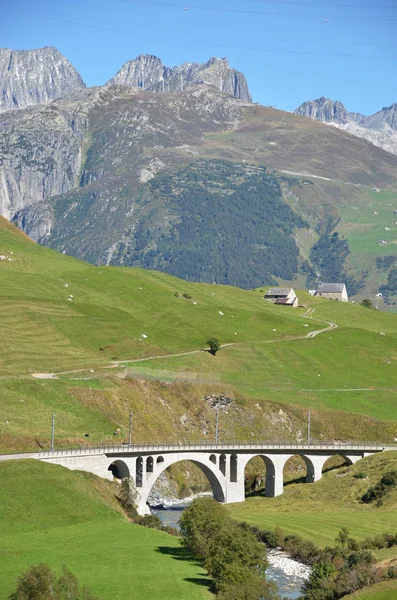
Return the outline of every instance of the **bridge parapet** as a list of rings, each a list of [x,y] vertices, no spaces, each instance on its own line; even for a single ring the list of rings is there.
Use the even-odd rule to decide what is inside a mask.
[[[263,451],[275,452],[280,451],[298,452],[305,451],[325,451],[335,453],[339,451],[348,452],[364,451],[369,453],[378,452],[391,448],[379,443],[373,442],[362,443],[358,442],[322,442],[306,444],[283,442],[266,442],[260,443],[256,442],[223,442],[218,444],[207,442],[162,443],[156,444],[151,443],[106,445],[90,446],[50,451],[44,451],[37,453],[39,459],[53,457],[100,454],[110,455],[115,454],[145,454],[152,453],[205,451],[209,452],[228,451],[238,451],[242,452]],[[392,447],[397,450],[397,446]]]

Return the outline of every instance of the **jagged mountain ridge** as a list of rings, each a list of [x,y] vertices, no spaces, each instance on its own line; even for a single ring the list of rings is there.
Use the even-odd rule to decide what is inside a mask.
[[[360,113],[348,112],[344,105],[339,101],[334,101],[324,97],[314,100],[306,101],[294,111],[295,114],[317,120],[325,123],[344,128],[354,135],[364,139],[385,150],[397,155],[397,104],[395,103],[388,107],[385,107],[376,113],[370,116],[365,116]]]
[[[324,97],[318,98],[320,99],[307,101],[298,107],[294,112],[296,114],[326,123],[336,123],[340,125],[344,125],[348,123],[349,119],[349,115],[344,105],[339,101],[334,101]]]
[[[55,47],[45,47],[31,50],[12,50],[5,48],[0,48],[0,112],[19,109],[35,105],[47,103],[51,101],[71,94],[86,87],[79,74],[65,57]]]
[[[158,57],[151,55],[139,55],[137,58],[126,62],[114,77],[108,81],[106,85],[126,85],[156,92],[171,92],[182,91],[186,85],[203,83],[213,85],[222,91],[237,98],[250,102],[252,100],[246,79],[244,74],[230,67],[227,59],[212,57],[205,64],[185,62],[181,65],[172,68],[165,66]]]

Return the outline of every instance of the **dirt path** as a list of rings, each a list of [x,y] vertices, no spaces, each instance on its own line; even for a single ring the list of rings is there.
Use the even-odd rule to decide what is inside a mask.
[[[312,316],[316,309],[312,308],[302,315],[302,318],[308,318],[327,324],[327,327],[318,330],[312,331],[305,335],[289,337],[281,339],[244,342],[234,342],[220,345],[220,348],[250,344],[279,343],[288,341],[292,341],[302,339],[311,339],[321,334],[336,328],[339,326],[336,323],[330,322],[320,319],[314,319]],[[137,359],[128,359],[116,361],[112,361],[112,365],[115,366],[127,363],[134,363],[169,358],[188,356],[197,354],[208,351],[207,349],[201,349],[181,353],[146,357]]]

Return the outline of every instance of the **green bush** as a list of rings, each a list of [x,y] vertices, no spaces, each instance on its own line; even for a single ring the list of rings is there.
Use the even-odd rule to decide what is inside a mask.
[[[19,578],[16,591],[9,596],[9,600],[95,600],[89,589],[85,587],[81,589],[75,576],[69,570],[64,567],[59,577],[45,564],[40,564],[31,567]]]
[[[393,471],[386,473],[376,485],[369,488],[363,495],[361,499],[363,503],[371,503],[376,500],[379,504],[384,496],[393,488],[397,485],[397,471]]]

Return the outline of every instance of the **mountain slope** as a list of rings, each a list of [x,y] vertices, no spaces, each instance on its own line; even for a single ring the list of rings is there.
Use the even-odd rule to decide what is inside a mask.
[[[221,212],[232,208],[239,195],[222,196],[222,184],[227,191],[227,172],[232,174],[236,162],[247,171],[247,182],[258,166],[264,165],[280,172],[270,174],[278,190],[280,207],[289,203],[298,220],[303,219],[319,236],[329,216],[338,221],[340,205],[365,202],[372,187],[396,187],[397,158],[340,130],[291,114],[242,102],[211,87],[193,85],[183,93],[159,94],[121,86],[90,89],[43,107],[4,114],[1,150],[5,157],[2,168],[3,215],[14,216],[15,222],[39,242],[98,264],[125,264],[162,269],[185,278],[187,270],[168,268],[171,260],[176,268],[176,249],[168,248],[171,234],[170,223],[182,222],[182,212],[193,221],[200,218],[201,205],[194,202],[191,193],[186,193],[182,209],[178,198],[154,193],[157,178],[166,173],[170,184],[189,170],[193,182],[203,158],[208,161],[209,173],[219,159],[229,161],[219,188],[219,203],[210,206],[215,220],[223,219]],[[278,270],[266,259],[262,260],[266,273],[253,270],[241,279],[229,274],[227,251],[225,245],[225,259],[217,272],[208,272],[193,278],[250,286],[273,281],[275,276],[305,285],[305,275],[299,270],[309,256],[304,248],[293,269]],[[261,210],[252,222],[239,218],[228,233],[237,248],[239,238],[246,238],[243,263],[252,264],[246,253],[265,255],[267,243],[259,213],[271,218],[264,196]],[[215,229],[209,228],[208,248],[219,248],[220,238]],[[188,237],[194,249],[204,242],[197,226]],[[214,182],[201,172],[206,182],[204,192],[213,194]],[[283,245],[291,258],[297,249],[287,250],[289,242]],[[301,233],[296,229],[289,234],[300,240]],[[159,250],[161,234],[169,238]],[[252,226],[254,243],[246,235]],[[146,257],[142,263],[139,255],[144,248]],[[297,175],[279,174],[284,170]],[[255,203],[247,207],[253,212]],[[150,219],[150,227],[143,226]],[[202,259],[202,267],[209,261]]]
[[[214,57],[210,58],[208,62],[203,64],[187,62],[172,68],[165,66],[159,58],[151,55],[140,55],[136,59],[127,61],[113,78],[108,81],[106,85],[126,85],[156,92],[170,92],[183,91],[185,85],[203,83],[213,86],[230,95],[249,102],[252,100],[246,79],[243,73],[231,68],[226,58],[221,59]]]
[[[318,99],[305,102],[294,111],[296,114],[340,127],[344,128],[357,137],[362,138],[379,147],[394,154],[397,154],[397,103],[385,108],[370,116],[366,116],[359,113],[349,113],[341,102],[322,97]]]
[[[45,104],[53,100],[70,94],[85,87],[83,80],[66,58],[54,47],[45,47],[32,50],[11,50],[4,48],[0,48],[0,111],[14,110],[38,104]]]

